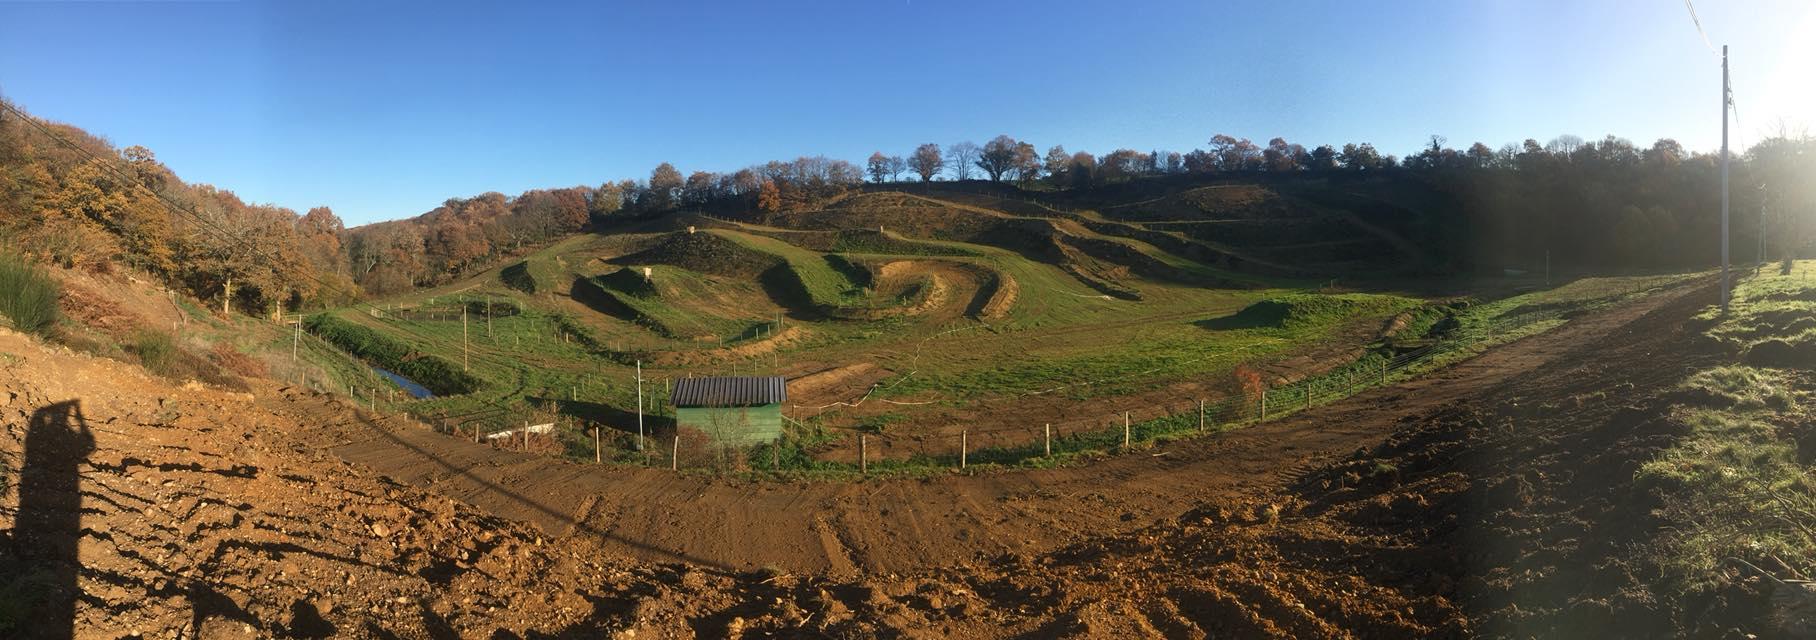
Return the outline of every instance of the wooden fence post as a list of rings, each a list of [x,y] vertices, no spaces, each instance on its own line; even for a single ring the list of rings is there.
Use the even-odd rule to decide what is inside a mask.
[[[772,453],[772,470],[779,470],[779,439],[778,442],[772,443],[770,448]]]
[[[1199,432],[1201,433],[1205,431],[1206,425],[1206,401],[1202,398],[1200,401],[1200,409]]]
[[[674,437],[671,452],[671,470],[678,470],[678,447],[680,436],[678,432]]]
[[[1125,449],[1129,448],[1131,441],[1131,432],[1130,413],[1125,410],[1124,421],[1124,433],[1123,446]]]
[[[858,441],[859,446],[860,470],[861,474],[867,474],[867,442],[866,435],[860,433]]]
[[[1045,434],[1045,456],[1049,458],[1051,457],[1051,427],[1050,423],[1047,423],[1044,428]]]
[[[528,453],[529,447],[529,438],[530,434],[528,421],[524,421],[523,442],[523,450]]]
[[[1268,391],[1264,389],[1260,397],[1260,421],[1266,421],[1268,413],[1267,398]]]
[[[961,434],[961,470],[967,466],[968,460],[968,431],[962,429]]]
[[[595,462],[598,463],[602,462],[602,458],[600,436],[599,426],[596,423],[593,427],[593,438],[595,447]]]
[[[1387,384],[1388,366],[1387,362],[1383,360],[1380,371],[1381,382],[1383,385]]]

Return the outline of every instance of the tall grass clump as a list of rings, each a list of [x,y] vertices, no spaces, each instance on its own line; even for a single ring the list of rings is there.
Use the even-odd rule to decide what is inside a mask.
[[[176,377],[182,375],[180,351],[172,336],[166,333],[150,330],[144,330],[135,334],[128,346],[128,350],[138,356],[143,367],[157,374],[168,377]]]
[[[17,255],[0,253],[0,315],[8,318],[14,327],[21,331],[42,335],[47,333],[60,318],[57,303],[59,292],[57,284],[46,272]]]

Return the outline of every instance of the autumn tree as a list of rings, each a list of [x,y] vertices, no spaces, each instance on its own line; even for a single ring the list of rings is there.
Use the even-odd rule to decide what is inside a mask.
[[[888,173],[891,182],[899,181],[901,174],[908,172],[908,164],[906,160],[900,156],[891,156],[887,159],[888,165]]]
[[[1471,167],[1480,169],[1492,167],[1495,162],[1495,152],[1485,144],[1481,142],[1476,142],[1464,153]]]
[[[697,171],[689,175],[682,190],[682,201],[687,204],[693,206],[703,205],[717,197],[717,191],[719,180],[717,174],[703,171]]]
[[[1383,162],[1377,150],[1369,143],[1346,143],[1339,154],[1338,159],[1343,168],[1354,171],[1368,170],[1382,168]]]
[[[684,186],[684,180],[680,172],[671,163],[663,162],[652,171],[647,187],[646,197],[648,201],[639,203],[643,209],[655,211],[672,209],[678,201],[680,191]]]
[[[1045,172],[1057,182],[1063,180],[1066,170],[1071,166],[1072,158],[1061,145],[1055,145],[1047,151],[1043,161]]]
[[[1121,148],[1113,151],[1098,159],[1096,165],[1096,182],[1103,183],[1126,180],[1140,174],[1147,155],[1133,149]]]
[[[764,180],[757,193],[756,205],[759,210],[768,213],[773,213],[782,210],[782,202],[780,189],[774,180]]]
[[[1010,171],[1018,181],[1024,184],[1039,179],[1043,170],[1042,158],[1034,146],[1026,142],[1018,142],[1015,148],[1013,158],[1011,162]]]
[[[1301,159],[1306,154],[1302,146],[1288,143],[1283,138],[1277,137],[1270,140],[1267,147],[1263,151],[1263,164],[1268,170],[1278,172],[1288,172],[1297,170],[1302,166]]]
[[[1215,159],[1218,170],[1226,171],[1256,170],[1262,165],[1261,150],[1247,138],[1237,138],[1224,134],[1218,134],[1210,140],[1210,152]]]
[[[908,160],[909,167],[920,176],[923,182],[929,182],[941,171],[945,164],[939,144],[927,143],[919,146]]]
[[[1075,187],[1086,188],[1091,187],[1097,173],[1097,160],[1091,153],[1080,151],[1073,155],[1065,173]]]
[[[1159,165],[1159,170],[1167,174],[1176,174],[1185,172],[1185,167],[1182,155],[1178,152],[1168,151],[1163,155]]]
[[[890,174],[890,158],[879,151],[875,151],[867,160],[867,171],[874,183],[882,183]]]
[[[988,175],[991,182],[1000,182],[1003,175],[1011,171],[1014,166],[1016,148],[1019,142],[1006,135],[999,135],[987,142],[978,153],[974,163]],[[955,159],[960,154],[954,153]]]
[[[594,225],[604,224],[617,212],[622,209],[624,195],[622,187],[618,183],[606,182],[591,191],[588,198],[588,211],[589,221]]]
[[[1311,161],[1306,167],[1314,171],[1325,171],[1334,170],[1337,166],[1337,151],[1331,146],[1327,144],[1318,146],[1309,153]]]

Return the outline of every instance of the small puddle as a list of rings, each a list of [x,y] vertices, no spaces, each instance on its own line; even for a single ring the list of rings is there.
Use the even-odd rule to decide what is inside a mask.
[[[399,386],[414,399],[422,399],[434,397],[430,390],[414,381],[395,373],[379,367],[371,367],[373,370]]]

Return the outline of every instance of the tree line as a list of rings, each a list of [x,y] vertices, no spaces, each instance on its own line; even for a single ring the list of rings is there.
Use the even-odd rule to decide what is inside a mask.
[[[664,161],[645,179],[451,199],[416,217],[349,228],[326,206],[304,212],[244,202],[229,190],[184,183],[142,146],[119,149],[70,125],[23,120],[7,112],[0,122],[0,231],[22,250],[68,267],[104,270],[122,264],[156,275],[202,299],[231,295],[237,309],[259,313],[344,304],[347,296],[381,295],[445,283],[579,231],[690,210],[765,220],[794,211],[811,210],[871,183],[985,180],[1014,185],[1034,197],[1113,196],[1112,186],[1170,176],[1350,175],[1409,181],[1441,195],[1450,212],[1425,231],[1425,240],[1449,247],[1452,266],[1493,261],[1530,263],[1532,256],[1555,250],[1593,264],[1667,265],[1706,264],[1709,243],[1691,239],[1707,230],[1716,205],[1716,156],[1688,151],[1668,138],[1642,148],[1613,135],[1591,142],[1570,135],[1492,148],[1480,142],[1455,150],[1439,135],[1402,159],[1366,143],[1307,147],[1274,137],[1264,145],[1221,133],[1191,151],[1117,149],[1100,156],[1055,145],[1040,153],[1034,145],[1002,134],[984,143],[920,144],[903,156],[873,153],[862,167],[820,155],[767,162],[730,172],[682,171]],[[1772,211],[1773,245],[1800,249],[1808,244],[1816,145],[1809,136],[1784,134],[1761,141],[1735,160],[1735,209]]]

